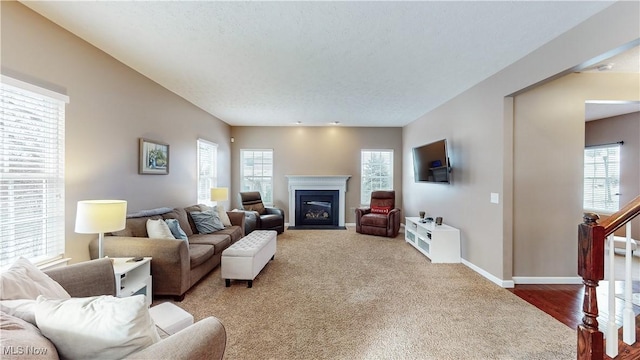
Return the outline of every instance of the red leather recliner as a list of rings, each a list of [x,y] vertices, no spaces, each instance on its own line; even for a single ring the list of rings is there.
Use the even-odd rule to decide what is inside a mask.
[[[356,232],[365,234],[389,237],[396,237],[399,231],[401,218],[401,210],[395,207],[395,191],[392,190],[388,191],[374,191],[371,195],[370,208],[358,208],[355,210],[356,216]]]

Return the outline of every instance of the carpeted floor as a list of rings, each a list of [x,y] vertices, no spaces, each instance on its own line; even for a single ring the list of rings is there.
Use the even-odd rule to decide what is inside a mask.
[[[279,236],[276,256],[257,277],[251,289],[246,287],[246,282],[232,282],[230,289],[225,287],[218,268],[189,291],[183,301],[176,304],[193,314],[196,320],[215,315],[225,324],[228,338],[225,359],[562,359],[576,359],[576,332],[504,289],[490,282],[462,264],[433,264],[404,241],[402,232],[395,240],[358,234],[351,228],[345,231],[317,230],[286,231]],[[157,298],[156,303],[169,300]]]

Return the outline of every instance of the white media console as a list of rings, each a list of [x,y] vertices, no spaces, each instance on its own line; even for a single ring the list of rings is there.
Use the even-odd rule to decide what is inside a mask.
[[[460,230],[444,224],[435,226],[435,222],[422,223],[418,217],[405,217],[405,240],[430,259],[432,263],[461,263]]]

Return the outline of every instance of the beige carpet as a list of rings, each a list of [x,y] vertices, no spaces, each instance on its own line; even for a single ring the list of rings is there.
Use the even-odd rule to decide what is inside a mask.
[[[291,230],[279,236],[276,256],[257,277],[252,289],[246,288],[246,282],[232,282],[231,288],[225,288],[219,267],[188,292],[184,300],[176,304],[193,314],[196,320],[212,315],[218,317],[225,325],[228,337],[225,359],[576,359],[576,332],[507,291],[488,281],[462,264],[433,264],[404,241],[402,232],[395,240],[358,234],[350,227],[346,230]]]

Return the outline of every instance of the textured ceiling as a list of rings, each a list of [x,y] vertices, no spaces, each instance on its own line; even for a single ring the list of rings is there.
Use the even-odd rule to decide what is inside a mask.
[[[399,2],[223,2],[201,1],[187,2],[123,1],[88,2],[24,1],[26,5],[170,90],[231,125],[292,125],[299,121],[304,125],[324,125],[336,121],[346,126],[403,126],[514,62],[613,3],[609,1],[595,1]]]

